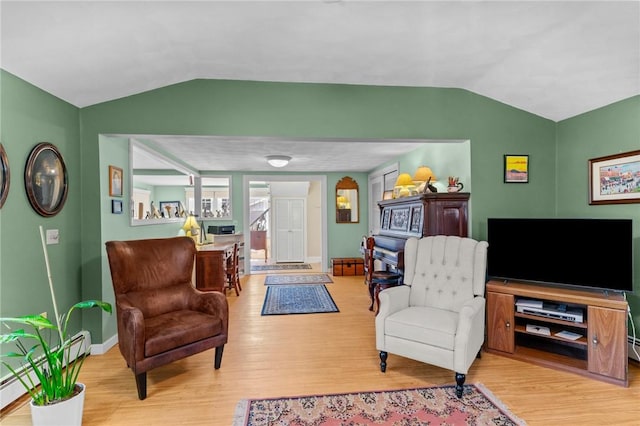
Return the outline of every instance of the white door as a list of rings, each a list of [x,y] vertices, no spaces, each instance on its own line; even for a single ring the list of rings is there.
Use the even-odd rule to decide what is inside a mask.
[[[304,249],[305,245],[304,242],[305,200],[301,198],[275,198],[272,200],[274,211],[274,221],[275,239],[273,248],[276,254],[275,258],[276,262],[304,262],[305,256]]]

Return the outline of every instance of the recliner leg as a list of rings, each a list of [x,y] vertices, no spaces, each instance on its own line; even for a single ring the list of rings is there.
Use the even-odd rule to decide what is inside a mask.
[[[460,373],[455,372],[455,376],[456,386],[455,385],[456,395],[459,398],[461,398],[463,393],[463,385],[465,381],[467,375]]]
[[[380,354],[379,354],[381,362],[380,363],[381,372],[385,373],[387,365],[386,361],[387,359],[388,353],[384,351],[380,351]]]
[[[140,400],[144,400],[146,397],[147,393],[146,386],[147,382],[146,377],[146,372],[135,374],[138,396]]]
[[[215,354],[214,369],[219,369],[221,365],[221,362],[223,353],[224,345],[222,345],[215,348]]]

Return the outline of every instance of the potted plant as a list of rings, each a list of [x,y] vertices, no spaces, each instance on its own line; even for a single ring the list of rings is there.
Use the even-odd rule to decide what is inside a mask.
[[[111,304],[96,300],[88,300],[74,304],[65,314],[59,316],[54,292],[42,227],[40,227],[41,236],[50,289],[56,320],[55,324],[42,315],[30,315],[18,317],[0,318],[2,325],[13,324],[30,326],[28,330],[22,328],[0,335],[0,344],[14,343],[18,351],[1,354],[2,358],[22,358],[22,368],[15,368],[6,361],[2,362],[27,391],[31,398],[32,418],[33,424],[81,424],[84,395],[84,385],[76,381],[86,356],[86,350],[83,351],[85,334],[80,332],[79,338],[68,335],[68,323],[71,315],[75,310],[97,307],[108,313],[112,312]],[[60,420],[52,410],[64,414],[72,414],[72,419]],[[73,414],[68,406],[74,402],[78,403],[80,412]],[[46,411],[40,423],[41,410]]]

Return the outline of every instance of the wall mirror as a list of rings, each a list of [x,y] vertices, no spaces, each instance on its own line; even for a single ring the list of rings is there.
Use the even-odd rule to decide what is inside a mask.
[[[359,223],[359,199],[358,186],[357,182],[348,176],[344,176],[336,185],[336,223]]]
[[[194,178],[189,170],[174,162],[144,142],[132,138],[129,143],[131,187],[130,213],[132,226],[184,222],[189,211],[187,204],[186,190],[193,189]]]
[[[53,144],[45,142],[41,142],[34,147],[28,157],[25,169],[25,187],[30,204],[35,211],[42,216],[47,217],[53,216],[60,212],[66,200],[68,191],[68,179],[66,166],[60,152]]]
[[[232,218],[231,207],[231,179],[229,175],[199,177],[198,171],[191,170],[177,160],[166,155],[150,143],[132,138],[130,144],[131,207],[130,212],[132,226],[168,223],[184,222],[188,214],[192,213],[205,220],[228,220]]]

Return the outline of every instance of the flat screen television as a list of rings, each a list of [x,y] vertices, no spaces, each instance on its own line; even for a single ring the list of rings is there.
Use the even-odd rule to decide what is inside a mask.
[[[487,256],[487,274],[492,279],[539,283],[623,292],[633,292],[632,219],[582,219],[560,218],[489,218],[487,240],[489,244]]]

